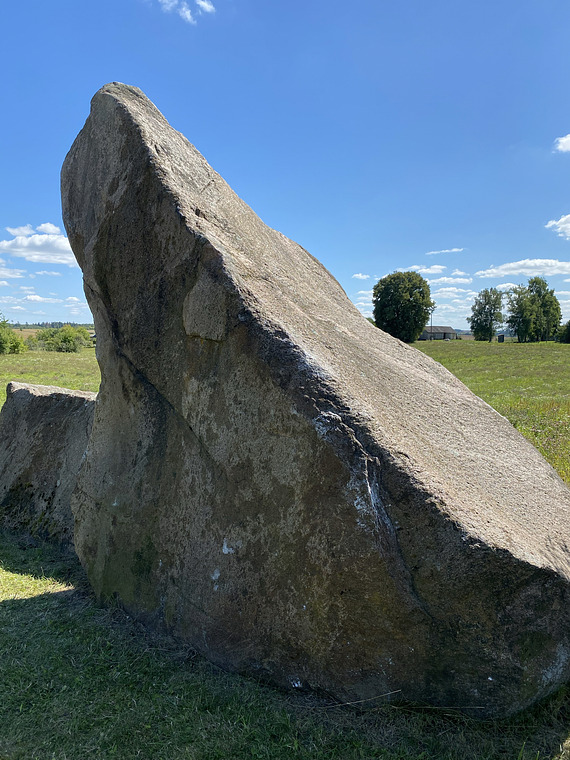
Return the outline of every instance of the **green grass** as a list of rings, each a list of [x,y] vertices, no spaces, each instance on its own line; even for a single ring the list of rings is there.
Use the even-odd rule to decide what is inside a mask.
[[[527,438],[535,445],[566,482],[570,485],[570,345],[551,342],[529,344],[464,341],[422,341],[413,345],[445,366],[474,392],[504,416]]]
[[[150,634],[119,610],[101,609],[92,597],[76,558],[61,555],[52,547],[11,534],[0,534],[0,760],[131,760],[246,760],[251,758],[317,760],[492,760],[500,758],[519,760],[570,760],[570,691],[565,688],[532,710],[508,720],[478,722],[447,710],[421,710],[382,701],[343,707],[307,694],[286,694],[238,676],[223,673],[171,639]],[[451,370],[473,390],[510,419],[540,448],[567,479],[569,452],[570,346],[490,344],[464,342],[415,344]],[[1,379],[97,390],[100,378],[92,349],[77,355],[38,353],[0,357]]]
[[[100,380],[100,372],[95,356],[95,349],[83,349],[78,353],[63,353],[40,351],[28,351],[22,354],[8,355],[0,355],[0,406],[4,403],[6,396],[6,385],[11,381],[15,381],[34,384],[58,386],[75,390],[98,391]]]
[[[570,700],[564,690],[533,711],[510,720],[478,722],[446,710],[422,710],[375,703],[349,707],[304,694],[286,694],[238,676],[223,673],[167,637],[152,636],[119,610],[102,610],[92,598],[76,560],[57,553],[56,549],[9,534],[0,534],[0,759],[5,760],[78,760],[89,759],[202,760],[297,759],[310,760],[465,760],[570,758],[570,742],[561,750],[569,732]]]

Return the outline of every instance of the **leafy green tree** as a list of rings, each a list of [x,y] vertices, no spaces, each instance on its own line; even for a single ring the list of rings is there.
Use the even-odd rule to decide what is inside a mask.
[[[527,287],[520,285],[515,287],[508,295],[509,315],[507,319],[507,324],[517,336],[518,342],[533,342],[552,339],[557,333],[561,318],[561,309],[553,289],[549,289],[546,280],[540,277],[534,277],[529,280]]]
[[[534,321],[532,331],[532,338],[536,341],[545,341],[551,339],[556,335],[561,319],[561,310],[559,302],[554,294],[554,290],[549,288],[545,279],[537,276],[529,279],[528,286],[529,296],[532,304],[534,315]]]
[[[509,327],[517,336],[518,342],[527,342],[531,339],[534,322],[534,318],[533,305],[530,299],[528,289],[524,286],[520,285],[515,287],[507,294],[509,314],[506,321]]]
[[[395,272],[383,278],[374,286],[373,291],[374,318],[376,326],[394,336],[408,343],[416,341],[423,330],[435,305],[431,298],[429,284],[422,276],[415,272]]]
[[[560,327],[558,333],[558,340],[563,343],[570,343],[570,320]]]
[[[23,352],[28,349],[23,339],[12,329],[7,321],[1,313],[0,315],[0,354],[17,354]]]
[[[38,331],[35,337],[28,339],[29,348],[39,348],[47,351],[68,352],[77,352],[84,346],[91,345],[91,340],[87,329],[81,326],[74,327],[68,324],[58,328],[47,328]]]
[[[481,341],[486,340],[490,342],[504,319],[501,311],[502,303],[502,293],[494,288],[482,290],[477,296],[472,307],[472,315],[467,318],[474,336],[475,340]]]

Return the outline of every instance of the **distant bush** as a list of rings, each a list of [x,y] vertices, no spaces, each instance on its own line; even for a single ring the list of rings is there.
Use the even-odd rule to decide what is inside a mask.
[[[562,343],[570,343],[570,320],[560,327],[558,332],[557,339]]]
[[[33,350],[41,350],[63,352],[77,352],[83,347],[92,345],[92,340],[86,328],[81,326],[74,327],[70,325],[65,325],[60,328],[47,328],[38,331],[35,336],[28,338],[27,343],[29,348]]]
[[[0,314],[0,354],[19,354],[28,349],[22,337],[18,336],[15,332],[9,325],[8,321]]]

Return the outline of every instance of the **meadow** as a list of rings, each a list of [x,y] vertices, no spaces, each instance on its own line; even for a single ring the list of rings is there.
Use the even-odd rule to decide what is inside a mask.
[[[84,348],[78,353],[61,353],[41,351],[29,351],[19,354],[0,355],[0,406],[4,403],[6,396],[6,385],[11,381],[44,385],[52,385],[70,389],[97,392],[100,384],[100,372],[95,356],[95,348]]]
[[[566,687],[528,712],[500,721],[479,721],[461,715],[451,707],[437,709],[387,703],[382,699],[342,706],[325,697],[302,693],[286,694],[248,679],[222,672],[176,641],[150,633],[118,609],[103,609],[94,601],[77,560],[28,537],[0,533],[0,760],[105,760],[109,758],[155,760],[247,760],[251,758],[317,760],[570,760],[570,692]],[[485,344],[463,341],[454,343],[415,344],[451,370],[537,444],[568,481],[569,450],[570,346],[551,345]],[[100,378],[92,349],[74,355],[42,353],[0,357],[0,382],[16,379],[96,391]]]

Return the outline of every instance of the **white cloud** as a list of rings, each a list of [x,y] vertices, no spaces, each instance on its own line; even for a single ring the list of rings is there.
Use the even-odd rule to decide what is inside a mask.
[[[454,248],[450,249],[445,249],[427,252],[425,255],[435,255],[445,253],[454,253],[461,252],[465,250],[464,248]]]
[[[76,303],[80,302],[80,299],[76,297],[69,297],[65,299],[68,302],[76,302]]]
[[[407,268],[407,270],[414,271],[423,275],[426,274],[441,274],[447,267],[443,265],[433,265],[429,267],[425,267],[414,265]],[[405,270],[397,270],[400,271],[407,271]]]
[[[503,283],[499,284],[495,287],[497,290],[505,292],[505,291],[512,290],[517,285],[514,283],[507,282],[509,283]]]
[[[181,2],[177,10],[178,14],[182,19],[188,23],[192,24],[196,24],[196,20],[195,20],[189,7],[186,2]]]
[[[548,229],[554,229],[559,236],[566,239],[570,239],[570,214],[559,217],[561,218],[557,220],[551,220],[544,226]]]
[[[48,222],[49,223],[43,223],[36,227],[36,231],[46,234],[53,234],[58,235],[61,233],[61,229],[57,226],[53,224]]]
[[[488,269],[479,271],[475,273],[477,277],[486,278],[500,278],[514,275],[537,276],[551,276],[559,274],[570,274],[570,262],[562,262],[558,260],[550,259],[527,259],[508,263],[498,266],[493,266]]]
[[[458,284],[469,284],[472,282],[472,278],[468,277],[467,278],[455,277],[441,277],[434,279],[428,280],[430,285],[435,284],[451,284],[449,285]]]
[[[445,288],[440,288],[432,293],[433,297],[449,298],[457,295],[461,293],[469,293],[470,291],[461,288],[453,287],[447,287]]]
[[[24,307],[18,306],[12,306],[14,307],[9,307],[8,311],[27,311]]]
[[[9,286],[9,283],[3,280],[1,281],[0,282],[0,287],[7,286]]]
[[[370,278],[370,275],[366,274],[358,273],[356,273],[352,275],[352,278],[363,280],[365,280]]]
[[[361,296],[363,295],[367,296],[371,298],[373,294],[373,290],[362,290],[357,292],[357,295]]]
[[[22,278],[25,274],[25,270],[13,269],[7,268],[3,266],[0,266],[0,277],[9,278],[7,279],[18,278]],[[0,265],[6,263],[0,260]]]
[[[50,271],[42,270],[43,271],[38,271],[34,274],[44,276],[61,276],[61,272],[54,271]]]
[[[458,269],[455,269],[452,273],[453,276],[457,276],[466,275],[467,273]]]
[[[31,235],[35,232],[33,228],[30,224],[26,224],[28,225],[13,228],[11,227],[4,228],[13,236],[24,236]]]
[[[558,297],[569,297],[570,295],[570,291],[557,291],[556,289],[555,294]]]
[[[26,292],[30,292],[32,293],[35,291],[35,287],[33,286],[21,286],[20,285],[19,290]]]
[[[196,3],[200,10],[201,11],[207,13],[215,13],[215,8],[213,4],[210,0],[196,0]]]
[[[40,302],[49,303],[63,303],[62,299],[44,297],[34,294],[26,295],[23,300],[26,301]]]
[[[0,241],[0,252],[13,256],[23,258],[28,261],[39,263],[63,264],[75,268],[77,264],[68,240],[64,235],[47,233],[39,233],[41,234],[19,235],[15,236],[13,240],[7,241]]]
[[[158,0],[163,11],[168,12],[175,12],[186,22],[195,25],[196,21],[187,3],[183,0]]]
[[[555,143],[555,150],[559,152],[570,152],[570,134],[562,137],[556,138]]]

